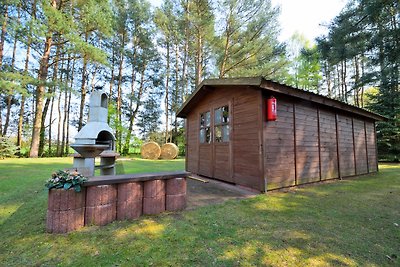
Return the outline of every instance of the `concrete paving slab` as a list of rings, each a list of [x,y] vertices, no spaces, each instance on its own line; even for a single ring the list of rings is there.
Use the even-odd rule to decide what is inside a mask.
[[[215,180],[210,179],[200,176],[196,176],[192,175],[191,178],[187,178],[187,208],[188,210],[203,206],[222,203],[228,200],[235,199],[241,199],[246,198],[253,197],[261,193],[255,192],[249,189],[247,189],[230,184]]]

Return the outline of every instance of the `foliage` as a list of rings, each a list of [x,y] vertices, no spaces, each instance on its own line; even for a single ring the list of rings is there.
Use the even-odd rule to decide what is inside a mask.
[[[104,227],[92,226],[64,235],[53,235],[45,233],[47,191],[42,189],[42,177],[56,167],[62,169],[72,164],[72,159],[8,159],[0,162],[0,225],[4,231],[0,231],[0,262],[6,266],[46,265],[75,266],[108,266],[112,265],[131,266],[339,266],[398,266],[400,262],[398,246],[400,241],[399,228],[399,214],[400,190],[399,165],[380,165],[380,172],[377,174],[282,191],[277,191],[240,201],[236,200],[177,213],[142,217],[137,220],[115,222]],[[185,161],[135,160],[123,161],[127,173],[140,169],[139,172],[171,169],[182,170]],[[25,173],[21,176],[21,165]]]
[[[288,72],[287,77],[284,82],[285,84],[294,86],[294,87],[319,93],[322,79],[321,72],[320,57],[320,53],[316,46],[311,45],[309,41],[303,36],[297,33],[295,33],[291,38],[288,47],[289,51],[289,56],[291,60],[290,64],[288,66]]]
[[[400,84],[399,80],[400,74],[399,29],[400,1],[351,0],[346,7],[333,21],[329,28],[330,32],[327,36],[318,39],[318,46],[321,56],[325,79],[329,92],[333,87],[337,87],[337,98],[371,110],[387,117],[388,121],[381,122],[377,125],[378,141],[378,148],[380,153],[399,153],[400,141]],[[379,87],[378,93],[369,96],[368,103],[364,103],[363,95],[366,87]]]
[[[64,170],[60,170],[58,171],[53,173],[51,179],[47,180],[45,185],[49,190],[52,189],[61,189],[68,190],[72,188],[77,192],[81,192],[81,187],[84,182],[88,179],[81,174],[76,171],[70,172],[69,170],[63,171]]]
[[[231,77],[262,76],[276,80],[279,76],[279,72],[286,62],[282,57],[284,53],[284,46],[277,41],[277,36],[279,31],[277,18],[279,13],[279,8],[272,7],[271,1],[259,0],[224,0],[219,2],[219,9],[221,14],[217,29],[218,34],[215,49],[217,56],[217,64],[220,78],[225,77]]]
[[[76,125],[79,131],[86,121],[88,94],[99,85],[109,92],[109,120],[115,132],[117,151],[127,155],[132,138],[163,130],[161,121],[165,124],[164,141],[173,141],[177,139],[184,122],[176,117],[176,112],[202,79],[220,75],[226,77],[250,75],[260,75],[279,79],[279,72],[284,64],[284,46],[277,41],[278,27],[277,17],[280,10],[271,6],[270,1],[250,0],[215,1],[205,0],[164,0],[160,8],[153,9],[148,0],[111,0],[65,1],[11,0],[1,2],[3,34],[6,49],[1,46],[0,99],[6,102],[0,106],[0,133],[7,134],[17,132],[18,145],[30,141],[30,156],[57,155],[67,155],[70,135]],[[160,120],[163,111],[166,119]],[[225,41],[229,43],[229,47],[224,47]],[[149,125],[144,122],[151,117]]]
[[[140,128],[139,132],[142,135],[143,139],[148,140],[151,133],[157,132],[158,128],[159,130],[160,120],[161,110],[158,103],[156,94],[150,95],[144,104],[145,108],[140,112],[138,116],[138,120],[137,124]]]
[[[4,159],[5,158],[14,157],[15,155],[18,151],[18,147],[13,143],[11,139],[6,137],[1,137],[0,135],[0,158]]]

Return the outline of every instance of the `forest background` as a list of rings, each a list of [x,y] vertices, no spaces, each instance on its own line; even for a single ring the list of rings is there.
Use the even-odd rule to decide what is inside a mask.
[[[74,134],[85,125],[88,111],[88,94],[101,88],[110,94],[108,123],[115,131],[117,151],[125,155],[133,152],[143,141],[176,142],[184,154],[183,121],[176,118],[176,111],[204,78],[214,78],[259,76],[336,99],[386,116],[388,120],[377,125],[379,154],[384,158],[397,161],[400,153],[400,94],[399,81],[400,49],[400,3],[395,0],[349,0],[343,10],[327,25],[328,33],[312,42],[297,33],[286,42],[278,41],[280,7],[274,7],[269,0],[164,0],[159,7],[153,7],[147,0],[1,0],[0,81],[0,156],[65,156],[70,153],[69,144]]]

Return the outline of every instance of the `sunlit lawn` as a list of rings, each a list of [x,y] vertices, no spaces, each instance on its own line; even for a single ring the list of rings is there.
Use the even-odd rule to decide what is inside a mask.
[[[379,174],[305,187],[287,192],[273,192],[250,199],[228,202],[184,212],[143,218],[133,221],[116,222],[104,227],[86,227],[79,231],[64,235],[53,235],[45,233],[47,194],[43,184],[53,170],[71,166],[72,161],[68,159],[9,159],[0,161],[0,266],[53,266],[57,265],[90,266],[258,266],[266,265],[279,266],[400,266],[400,165],[381,165]],[[125,172],[138,172],[180,170],[184,169],[184,161],[158,161],[130,160],[122,162]]]

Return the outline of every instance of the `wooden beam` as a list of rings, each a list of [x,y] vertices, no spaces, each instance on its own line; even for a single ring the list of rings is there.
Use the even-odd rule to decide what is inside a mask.
[[[376,127],[376,122],[374,122],[373,129],[375,144],[375,152],[376,158],[375,158],[376,160],[375,161],[377,173],[379,171],[378,158],[378,153],[377,142]]]
[[[188,171],[188,148],[189,132],[189,123],[188,119],[185,119],[184,123],[185,133],[185,170]],[[197,134],[199,134],[198,132]],[[194,145],[193,143],[192,145]]]
[[[296,105],[293,101],[293,124],[294,142],[294,158],[295,176],[295,185],[297,185],[297,150],[296,133]]]

